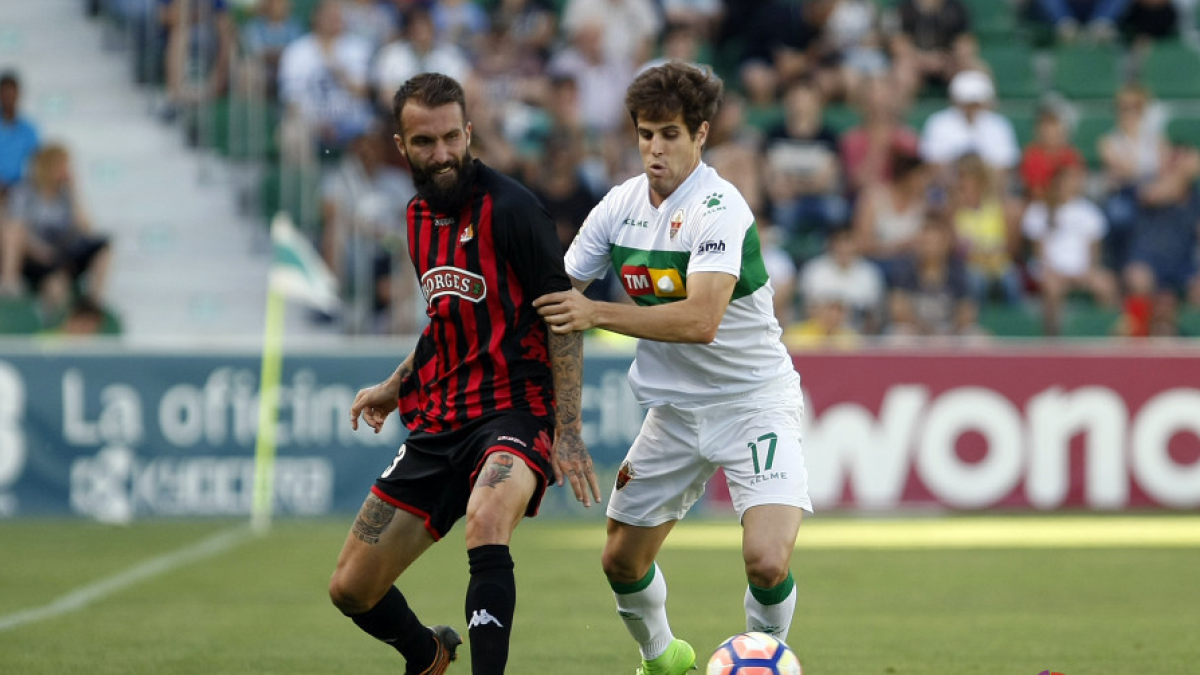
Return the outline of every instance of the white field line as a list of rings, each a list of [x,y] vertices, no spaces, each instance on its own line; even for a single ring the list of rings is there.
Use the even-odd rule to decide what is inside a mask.
[[[13,629],[80,610],[100,599],[159,575],[218,554],[230,549],[253,536],[253,531],[244,525],[230,530],[224,530],[198,542],[148,560],[114,575],[83,586],[45,605],[0,616],[0,632]]]

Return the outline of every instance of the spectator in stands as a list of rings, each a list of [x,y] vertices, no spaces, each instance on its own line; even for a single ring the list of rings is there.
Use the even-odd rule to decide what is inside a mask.
[[[229,76],[237,40],[237,30],[225,0],[160,0],[164,8],[163,13],[167,35],[165,56],[166,102],[163,114],[164,119],[171,120],[179,113],[227,93],[229,85]]]
[[[546,145],[534,172],[534,180],[528,182],[531,189],[545,207],[555,224],[559,238],[565,253],[582,224],[599,200],[596,195],[587,185],[579,168],[583,147],[568,135],[559,135],[552,138]]]
[[[855,203],[853,227],[859,251],[881,269],[889,284],[893,280],[897,265],[902,258],[915,252],[919,233],[930,212],[928,194],[932,172],[919,156],[899,152],[892,161],[893,171],[892,180],[869,185],[863,189]]]
[[[1045,106],[1038,110],[1033,141],[1024,149],[1019,170],[1020,179],[1030,201],[1044,201],[1053,176],[1063,167],[1084,167],[1084,161],[1081,154],[1071,143],[1067,126],[1060,111],[1052,106]]]
[[[418,8],[408,13],[403,36],[386,43],[375,55],[371,70],[370,81],[376,95],[375,104],[380,112],[390,116],[393,96],[398,88],[411,77],[422,72],[435,72],[447,75],[462,83],[471,75],[471,64],[466,54],[453,42],[438,38],[432,18],[428,11]]]
[[[990,108],[996,99],[991,78],[980,70],[966,70],[955,75],[950,83],[949,92],[952,105],[930,116],[923,127],[920,142],[920,151],[926,161],[936,166],[939,180],[948,183],[947,169],[962,156],[976,153],[996,175],[1000,185],[1007,186],[1008,172],[1019,163],[1020,149],[1012,123],[1008,118]]]
[[[808,349],[824,347],[830,347],[847,349],[857,347],[861,340],[859,335],[848,323],[848,313],[843,301],[838,296],[817,296],[807,303],[809,309],[805,319],[787,326],[783,331],[782,340],[789,349]]]
[[[776,82],[787,82],[804,77],[815,78],[820,65],[814,57],[820,52],[822,33],[835,4],[835,0],[816,0],[800,3],[783,0],[772,0],[760,4],[758,9],[738,7],[738,13],[746,10],[748,18],[740,22],[744,27],[737,36],[742,48],[739,69],[751,64],[769,67],[774,73]]]
[[[292,13],[292,0],[259,0],[255,14],[242,25],[240,33],[241,48],[245,61],[242,67],[243,85],[251,91],[264,92],[268,100],[274,102],[278,100],[278,76],[279,62],[284,49],[290,44],[304,35],[304,25]]]
[[[962,0],[901,0],[895,10],[898,15],[898,27],[890,36],[889,46],[894,66],[894,73],[906,99],[911,99],[928,86],[938,90],[947,86],[953,77],[962,70],[978,67],[978,43],[971,31],[969,10]]]
[[[1158,40],[1177,38],[1180,33],[1179,14],[1173,0],[1133,0],[1119,21],[1120,31],[1129,42],[1138,45]]]
[[[344,31],[340,0],[322,0],[314,9],[312,31],[286,47],[281,57],[279,73],[280,98],[286,109],[281,131],[283,149],[289,161],[310,165],[315,159],[315,151],[323,149],[341,153],[350,141],[366,132],[373,122],[374,114],[367,97],[368,71],[372,54],[368,42]]]
[[[1045,335],[1059,335],[1061,328],[1061,305],[1069,292],[1079,289],[1087,292],[1103,306],[1115,306],[1119,297],[1115,275],[1103,265],[1100,247],[1106,227],[1102,211],[1083,195],[1084,167],[1077,163],[1065,163],[1055,169],[1041,197],[1031,203],[1022,215],[1022,232],[1033,244],[1032,276],[1038,283],[1041,295]]]
[[[563,7],[561,25],[571,39],[583,30],[592,31],[597,24],[602,26],[600,48],[603,52],[603,60],[611,63],[640,64],[646,62],[651,56],[663,23],[654,0],[567,0]],[[626,85],[627,81],[621,84],[622,91]]]
[[[593,20],[573,27],[564,20],[564,27],[568,29],[570,44],[554,56],[548,65],[548,72],[553,76],[566,76],[574,80],[578,88],[580,107],[584,127],[589,136],[600,137],[623,128],[629,121],[623,102],[625,89],[633,79],[635,62],[621,56],[614,56],[604,48],[608,22]]]
[[[342,8],[344,27],[347,34],[358,36],[368,43],[372,52],[376,51],[394,37],[400,26],[400,17],[395,7],[375,0],[346,0]]]
[[[11,71],[0,73],[0,214],[3,214],[5,198],[10,188],[22,180],[28,162],[39,147],[39,136],[35,124],[20,112],[20,82],[16,73]]]
[[[808,261],[802,268],[797,290],[802,299],[808,316],[818,315],[820,302],[836,298],[846,313],[846,324],[860,333],[873,334],[881,330],[886,287],[885,280],[879,268],[861,255],[857,237],[850,226],[836,227],[828,234],[826,252]]]
[[[781,245],[784,234],[770,219],[764,212],[758,210],[755,220],[761,250],[768,277],[768,282],[773,292],[772,298],[774,315],[781,326],[785,328],[795,321],[795,307],[797,267],[792,257]]]
[[[109,241],[107,237],[93,233],[90,222],[78,198],[68,151],[63,145],[52,143],[43,146],[34,157],[28,178],[13,188],[9,195],[7,217],[3,223],[5,251],[14,251],[5,255],[6,269],[0,271],[0,277],[9,289],[20,277],[37,291],[49,315],[56,316],[66,310],[71,299],[73,282],[88,297],[97,302],[101,302],[109,260]],[[19,271],[11,267],[15,264],[20,267]]]
[[[1119,269],[1124,267],[1131,234],[1135,226],[1138,213],[1138,192],[1141,186],[1154,182],[1158,178],[1163,161],[1169,155],[1162,114],[1153,106],[1149,91],[1137,84],[1127,84],[1118,91],[1115,98],[1117,112],[1115,128],[1102,136],[1098,142],[1106,193],[1103,208],[1110,227],[1106,242],[1106,254],[1112,267]]]
[[[722,0],[660,0],[667,27],[684,27],[702,43],[711,44],[718,34],[722,20],[727,11]]]
[[[774,208],[773,220],[792,234],[813,231],[822,234],[835,223],[845,222],[849,216],[848,206],[843,194],[836,132],[823,121],[824,100],[820,90],[813,81],[802,79],[790,83],[783,94],[784,121],[768,132],[765,141],[767,190]]]
[[[954,252],[952,227],[940,218],[934,217],[926,221],[919,234],[915,252],[905,257],[891,286],[889,297],[889,321],[887,332],[896,335],[973,335],[982,332],[977,324],[978,308],[971,298],[964,263]]]
[[[430,10],[438,39],[454,44],[470,56],[479,53],[480,43],[490,29],[490,20],[486,10],[473,0],[434,0]],[[482,59],[486,58],[487,54],[477,54]]]
[[[1092,39],[1099,42],[1112,41],[1117,35],[1117,25],[1129,6],[1131,0],[1034,0],[1033,8],[1036,16],[1054,26],[1058,39],[1069,42],[1078,38],[1082,29]]]
[[[321,253],[343,289],[349,289],[354,297],[365,300],[357,306],[369,310],[356,318],[375,331],[385,331],[393,282],[392,260],[403,257],[407,236],[404,219],[408,201],[416,193],[410,176],[385,161],[388,137],[373,129],[351,141],[348,152],[321,179]],[[408,268],[396,272],[410,295],[418,293]],[[410,315],[393,317],[404,328],[410,330],[417,328]]]
[[[836,75],[831,84],[831,99],[848,100],[860,92],[865,81],[890,75],[891,65],[885,52],[883,37],[880,31],[876,3],[872,0],[838,0],[824,26],[823,38],[831,58],[837,63],[833,70]]]
[[[700,63],[701,37],[696,28],[689,22],[679,24],[667,24],[660,38],[660,47],[658,56],[638,66],[638,73],[674,60],[681,61],[704,68],[704,64]]]
[[[1142,294],[1147,297],[1158,289],[1166,289],[1188,297],[1191,303],[1200,306],[1200,275],[1197,270],[1196,254],[1200,224],[1200,193],[1195,182],[1200,176],[1200,151],[1192,147],[1181,146],[1168,151],[1159,175],[1151,182],[1138,188],[1138,211],[1130,242],[1128,262],[1123,273],[1130,295]]]
[[[548,62],[557,39],[558,19],[556,11],[544,0],[502,0],[495,9],[492,18],[493,25],[506,32],[510,39],[514,40],[522,51],[533,54],[543,63]]]
[[[860,86],[857,102],[862,116],[860,124],[845,131],[839,139],[840,159],[851,191],[855,193],[874,184],[891,180],[893,173],[893,158],[899,154],[914,155],[918,152],[918,137],[916,131],[903,122],[897,84],[888,76],[875,76],[864,81]]]
[[[976,305],[982,306],[996,296],[1012,306],[1022,301],[1022,281],[1012,257],[1020,242],[1017,224],[1020,209],[1007,202],[992,173],[977,154],[967,154],[956,160],[954,173],[955,179],[950,201],[956,248],[964,261],[970,294]]]

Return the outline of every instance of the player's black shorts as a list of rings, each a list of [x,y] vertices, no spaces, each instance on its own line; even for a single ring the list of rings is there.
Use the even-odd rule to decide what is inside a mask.
[[[488,456],[495,452],[510,452],[523,459],[539,478],[538,485],[527,506],[526,515],[532,517],[536,514],[548,483],[554,476],[550,456],[553,434],[552,418],[537,417],[522,411],[502,411],[470,422],[454,430],[436,433],[413,432],[400,448],[394,461],[375,483],[372,492],[388,503],[425,519],[426,528],[436,540],[444,536],[458,519],[465,515],[472,487],[479,470]]]

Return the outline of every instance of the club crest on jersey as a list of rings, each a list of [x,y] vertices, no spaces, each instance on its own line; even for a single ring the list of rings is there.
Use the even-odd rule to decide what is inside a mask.
[[[651,295],[658,297],[679,298],[687,297],[686,289],[683,279],[678,270],[652,268],[636,265],[623,265],[620,271],[620,280],[627,293],[632,297]]]
[[[615,488],[618,491],[622,490],[634,476],[633,466],[629,460],[624,460],[620,466],[616,477]]]
[[[670,239],[673,240],[677,237],[683,223],[684,212],[682,208],[674,212],[670,220]]]
[[[421,290],[428,304],[438,297],[445,294],[451,294],[476,303],[482,300],[486,295],[486,283],[482,276],[455,267],[444,266],[431,269],[421,276]]]
[[[474,236],[474,231],[472,223],[468,223],[466,227],[462,231],[459,238],[459,243],[464,244],[470,241]]]

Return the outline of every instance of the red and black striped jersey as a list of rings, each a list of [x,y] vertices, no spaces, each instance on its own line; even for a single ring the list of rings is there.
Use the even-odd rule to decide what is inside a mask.
[[[435,213],[419,195],[410,201],[407,212],[409,250],[427,305],[429,323],[416,344],[413,374],[402,384],[400,400],[401,417],[408,428],[433,433],[454,428],[494,411],[524,410],[540,417],[554,417],[554,396],[547,327],[530,303],[544,293],[567,290],[572,286],[564,270],[563,251],[552,220],[540,202],[522,185],[475,160],[475,182],[470,202],[457,214]]]

